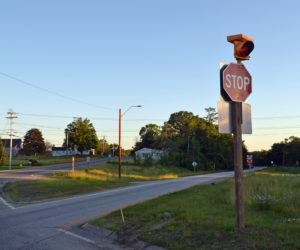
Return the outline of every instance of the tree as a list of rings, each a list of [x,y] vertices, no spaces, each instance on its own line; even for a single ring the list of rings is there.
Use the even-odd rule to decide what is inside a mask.
[[[44,139],[40,130],[36,128],[31,128],[26,134],[24,138],[23,147],[24,153],[29,155],[35,153],[43,154],[44,153],[46,149],[46,145],[45,144]]]
[[[75,149],[76,149],[82,154],[84,150],[87,150],[92,148],[96,148],[98,144],[98,140],[95,129],[92,123],[88,119],[84,119],[84,121],[81,117],[76,119],[75,119],[72,123],[68,124],[66,129],[65,130],[66,134],[68,132],[69,136],[68,145]],[[66,145],[66,140],[65,138],[64,145],[65,147]]]
[[[211,107],[207,107],[209,108],[205,108],[206,113],[207,111],[207,116],[203,118],[209,122],[213,123],[217,121],[218,119],[218,112],[216,112],[216,109]]]
[[[0,139],[0,164],[1,166],[5,165],[7,157],[7,155],[2,142],[1,137]]]
[[[98,142],[97,149],[97,153],[101,154],[103,156],[104,154],[108,154],[110,151],[110,145],[108,143],[105,139],[100,139]]]
[[[158,125],[150,123],[141,128],[139,133],[141,140],[141,141],[136,143],[135,150],[136,150],[147,147],[148,148],[152,148],[155,146],[154,144],[158,139],[160,135],[160,128]]]
[[[46,150],[47,151],[51,151],[51,149],[53,146],[53,144],[51,142],[47,141],[45,142]]]
[[[163,150],[167,152],[167,156],[165,156],[165,162],[187,168],[193,169],[192,162],[195,161],[199,164],[198,166],[203,169],[210,169],[214,168],[221,169],[233,169],[233,139],[232,135],[227,135],[219,134],[217,127],[211,122],[199,117],[191,112],[185,111],[180,111],[172,114],[166,123],[161,127],[155,124],[149,124],[141,128],[140,133],[141,140],[136,143],[135,150],[144,147],[149,147]],[[247,150],[244,146],[244,154]]]

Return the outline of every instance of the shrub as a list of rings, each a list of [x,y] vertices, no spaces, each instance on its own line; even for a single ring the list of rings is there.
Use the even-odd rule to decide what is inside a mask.
[[[139,155],[136,156],[136,154],[133,154],[134,164],[137,165],[141,165],[141,159]]]
[[[0,164],[1,166],[5,165],[7,157],[7,155],[3,146],[2,143],[1,138],[0,141]]]
[[[31,161],[31,166],[38,165],[39,163],[37,160],[33,159],[29,159],[29,161],[30,163]],[[30,165],[29,163],[28,164]]]
[[[153,155],[146,155],[144,160],[143,163],[144,166],[152,166],[154,162],[152,156]]]

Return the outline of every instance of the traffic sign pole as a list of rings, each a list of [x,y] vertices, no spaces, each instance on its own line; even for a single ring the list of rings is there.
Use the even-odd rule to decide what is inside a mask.
[[[244,210],[243,187],[243,172],[242,149],[242,133],[241,129],[242,119],[242,102],[233,102],[232,109],[232,118],[234,142],[234,161],[235,183],[235,193],[236,201],[235,199],[236,207],[236,219],[237,225],[240,229],[244,228]]]
[[[249,60],[250,54],[254,48],[254,40],[251,38],[243,34],[228,36],[227,41],[234,44],[234,56],[237,60],[237,64],[231,63],[228,66],[224,64],[220,71],[221,87],[221,94],[225,101],[232,101],[232,119],[234,146],[234,170],[235,174],[236,218],[238,228],[241,229],[245,227],[244,222],[244,209],[243,186],[243,169],[242,146],[242,104],[252,92],[252,80],[251,76],[245,67],[241,62],[243,60]]]

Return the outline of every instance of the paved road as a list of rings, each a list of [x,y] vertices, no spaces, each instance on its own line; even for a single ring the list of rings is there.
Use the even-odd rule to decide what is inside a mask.
[[[70,170],[72,169],[72,164],[70,163],[63,163],[65,164],[60,164],[45,166],[27,168],[21,169],[2,171],[0,171],[0,188],[2,188],[5,184],[6,183],[11,181],[30,180],[46,178],[46,175],[48,175],[54,172]],[[101,158],[103,159],[95,160],[91,160],[89,163],[85,161],[75,163],[75,169],[80,169],[85,167],[98,165],[109,161],[116,160],[118,159],[116,158]],[[128,160],[132,159],[128,157],[123,157],[124,161]]]
[[[226,172],[204,175],[187,177],[169,180],[140,183],[136,185],[107,191],[84,195],[52,201],[20,206],[16,206],[8,203],[1,198],[0,203],[0,249],[119,249],[119,247],[111,244],[100,238],[79,228],[78,225],[102,216],[118,208],[123,207],[162,195],[168,193],[183,189],[196,185],[203,185],[224,180],[233,177],[233,172]],[[244,172],[259,170],[263,168],[255,168]]]

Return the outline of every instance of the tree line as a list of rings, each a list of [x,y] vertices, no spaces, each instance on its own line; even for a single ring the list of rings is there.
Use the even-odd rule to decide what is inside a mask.
[[[300,138],[293,136],[291,136],[278,143],[275,143],[272,145],[270,150],[266,150],[256,151],[252,152],[254,164],[258,166],[275,165],[288,166],[292,166],[299,165],[300,163]]]
[[[85,119],[81,118],[75,118],[72,122],[68,124],[65,130],[65,133],[68,133],[68,144],[67,142],[67,138],[64,139],[63,146],[72,149],[76,149],[82,154],[84,150],[95,149],[97,154],[104,155],[111,153],[113,156],[113,152],[117,152],[118,148],[118,144],[110,144],[104,139],[99,139],[97,136],[96,131],[93,125],[89,119]],[[26,155],[40,155],[44,154],[48,151],[50,152],[53,145],[49,142],[45,142],[41,131],[37,128],[32,128],[26,132],[23,142],[23,148],[20,153]],[[1,140],[0,141],[0,165],[4,165],[7,159],[7,155]],[[122,155],[129,155],[131,151],[126,150],[122,149]]]
[[[220,134],[218,131],[218,126],[214,124],[217,118],[217,113],[214,108],[206,109],[207,115],[204,119],[188,111],[181,111],[171,114],[168,120],[161,126],[156,124],[150,123],[142,127],[139,132],[140,140],[134,145],[134,151],[144,148],[149,148],[163,150],[165,153],[161,160],[161,164],[174,165],[190,169],[193,169],[192,162],[196,161],[199,167],[204,170],[211,169],[233,169],[233,136],[230,134]],[[247,151],[245,145],[243,145],[243,154],[246,155]]]

